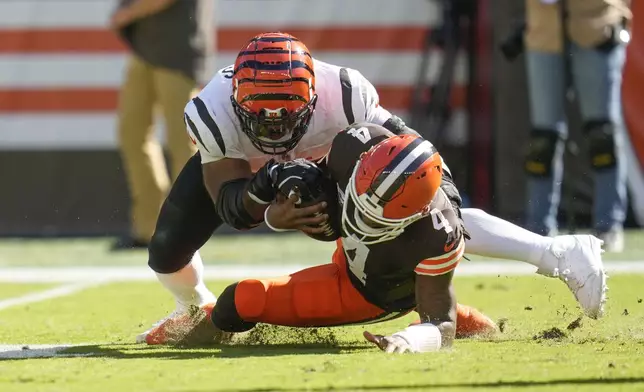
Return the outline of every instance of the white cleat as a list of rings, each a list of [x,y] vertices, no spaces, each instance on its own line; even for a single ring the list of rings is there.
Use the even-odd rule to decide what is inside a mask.
[[[604,312],[604,305],[606,301],[607,279],[602,260],[602,247],[603,241],[593,235],[567,235],[555,237],[547,252],[546,257],[556,257],[556,268],[552,271],[537,271],[548,276],[557,277],[565,282],[588,317],[595,319],[602,317]]]
[[[151,332],[155,330],[160,326],[170,319],[174,319],[178,317],[187,312],[187,308],[183,307],[178,307],[174,311],[164,318],[160,320],[153,324],[151,328],[147,330],[136,336],[136,343],[147,343],[147,339]]]
[[[217,328],[212,321],[211,317],[215,306],[215,302],[200,306],[192,305],[186,312],[182,312],[178,316],[166,319],[164,322],[147,332],[143,341],[149,345],[179,345],[184,346],[188,345],[219,344],[230,342],[234,333],[225,332]]]

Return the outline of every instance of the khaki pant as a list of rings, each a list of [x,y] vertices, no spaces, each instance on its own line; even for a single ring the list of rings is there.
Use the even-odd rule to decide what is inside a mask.
[[[183,111],[186,104],[197,92],[196,82],[176,71],[155,67],[132,55],[128,62],[125,80],[120,93],[119,102],[118,141],[130,191],[131,203],[130,216],[133,236],[140,240],[149,241],[154,231],[159,211],[169,189],[170,182],[161,144],[155,139],[154,113],[157,103],[166,123],[166,138],[171,161],[171,174],[174,180],[187,161],[196,151],[187,134],[183,118]]]

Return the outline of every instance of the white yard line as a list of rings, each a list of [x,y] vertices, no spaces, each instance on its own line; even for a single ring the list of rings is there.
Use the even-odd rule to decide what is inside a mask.
[[[146,266],[129,267],[125,266],[108,266],[86,267],[71,266],[67,267],[12,267],[0,268],[0,282],[23,283],[44,283],[67,282],[77,282],[100,279],[112,281],[153,281],[157,279],[155,273]],[[285,275],[308,267],[303,265],[254,266],[224,265],[222,266],[206,266],[204,277],[209,280],[218,279],[224,280],[239,279],[251,277],[269,277]]]
[[[90,281],[86,281],[78,283],[72,283],[63,285],[50,289],[31,293],[21,296],[0,300],[0,311],[11,307],[33,303],[61,297],[71,295],[92,287],[94,287],[107,282],[106,280],[94,280]]]
[[[68,283],[106,281],[112,282],[119,281],[155,281],[156,277],[153,271],[146,266],[129,267],[125,266],[116,267],[104,266],[89,267],[79,266],[67,266],[65,267],[6,267],[0,268],[0,282],[21,283]],[[255,266],[225,265],[206,266],[204,276],[208,280],[227,280],[247,278],[252,277],[261,278],[285,275],[292,273],[307,267],[306,265],[261,265]],[[517,276],[534,274],[536,268],[525,263],[490,260],[491,261],[462,262],[456,270],[456,276]],[[612,261],[604,263],[609,274],[630,273],[644,273],[644,261]]]
[[[34,345],[0,345],[0,359],[14,359],[37,358],[60,357],[86,357],[94,355],[94,353],[76,353],[64,354],[66,353],[58,354],[62,351],[71,347],[80,346],[85,346],[81,344],[59,344],[55,345],[38,344]]]

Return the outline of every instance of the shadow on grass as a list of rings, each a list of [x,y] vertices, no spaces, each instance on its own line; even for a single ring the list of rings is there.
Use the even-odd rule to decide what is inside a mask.
[[[268,357],[290,355],[311,355],[348,353],[374,349],[375,347],[365,344],[333,346],[326,344],[310,344],[293,343],[289,344],[249,345],[217,345],[194,347],[150,346],[138,344],[91,345],[42,349],[37,348],[29,349],[19,349],[3,352],[3,356],[0,361],[11,361],[28,359],[61,358],[72,358],[77,357],[123,359],[153,359],[184,360],[206,358],[229,358]]]
[[[300,391],[304,389],[307,391],[367,391],[390,390],[430,390],[440,388],[444,389],[459,388],[509,388],[563,386],[568,385],[572,386],[595,385],[599,386],[603,385],[626,384],[640,384],[644,383],[644,377],[624,377],[622,378],[593,378],[571,379],[546,380],[534,381],[506,381],[475,383],[444,383],[413,385],[383,385],[361,386],[333,386],[310,388],[312,387],[284,388],[260,388],[227,390],[230,392],[283,392]],[[182,392],[192,392],[189,390],[182,390]]]
[[[127,359],[148,358],[181,360],[186,359],[213,358],[235,358],[258,357],[268,357],[290,355],[304,355],[337,354],[373,349],[373,346],[363,345],[331,346],[324,344],[294,344],[254,345],[218,345],[182,348],[167,346],[153,348],[136,345],[125,347],[121,346],[113,348],[109,346],[85,346],[66,350],[64,354],[75,353],[91,353],[90,357],[98,357],[120,359]]]

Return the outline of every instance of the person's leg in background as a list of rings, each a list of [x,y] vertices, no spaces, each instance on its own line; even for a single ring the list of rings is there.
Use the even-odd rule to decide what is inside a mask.
[[[624,246],[623,233],[623,224],[626,217],[627,201],[626,176],[626,163],[624,158],[623,147],[625,133],[621,102],[621,76],[625,55],[625,45],[619,44],[615,46],[609,45],[605,48],[582,48],[576,45],[572,46],[573,58],[573,77],[583,120],[584,137],[588,142],[591,166],[594,176],[594,194],[593,227],[598,236],[604,241],[604,248],[608,251],[622,252]]]
[[[152,236],[159,211],[169,187],[169,179],[160,143],[156,140],[153,125],[153,111],[156,98],[154,88],[152,67],[137,57],[133,55],[129,61],[123,86],[119,96],[118,131],[119,146],[127,177],[131,202],[130,213],[131,235],[121,239],[114,244],[114,249],[146,248]]]
[[[563,59],[559,54],[533,51],[527,51],[526,60],[531,120],[530,146],[527,155],[525,168],[528,175],[527,188],[526,227],[530,230],[543,235],[557,235],[557,215],[560,199],[563,170],[563,157],[567,132],[565,124],[564,78]]]
[[[183,115],[185,106],[191,98],[198,93],[196,81],[184,75],[178,71],[160,68],[154,69],[154,86],[163,115],[166,127],[166,145],[170,155],[171,178],[176,179],[189,158],[195,154],[197,150],[196,146],[191,142],[187,133]]]

